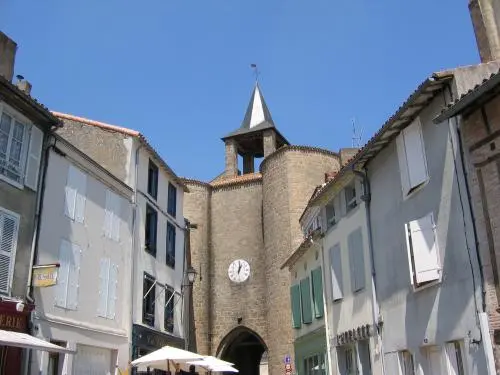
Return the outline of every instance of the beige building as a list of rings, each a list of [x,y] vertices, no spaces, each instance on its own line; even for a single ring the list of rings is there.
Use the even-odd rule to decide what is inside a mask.
[[[242,375],[257,374],[263,353],[267,353],[269,374],[276,375],[285,372],[285,358],[290,356],[293,364],[293,335],[291,323],[289,271],[279,269],[290,254],[303,240],[299,219],[315,186],[323,181],[325,172],[339,169],[343,159],[348,158],[349,151],[339,153],[307,146],[291,146],[275,125],[259,87],[256,84],[241,127],[223,138],[225,145],[225,171],[211,182],[184,180],[190,191],[185,195],[184,214],[196,228],[191,233],[192,264],[201,275],[193,290],[197,350],[203,354],[212,354],[234,363]],[[260,172],[255,171],[256,159],[261,159]],[[242,164],[242,172],[237,166]]]
[[[31,374],[69,373],[74,374],[92,373],[113,374],[116,366],[126,369],[129,359],[129,338],[131,334],[130,305],[132,250],[132,189],[112,175],[101,166],[59,136],[53,136],[50,141],[44,191],[42,216],[35,265],[59,264],[56,286],[35,288],[35,298],[37,302],[34,317],[34,334],[43,339],[77,351],[76,355],[67,355],[38,352],[32,356]]]

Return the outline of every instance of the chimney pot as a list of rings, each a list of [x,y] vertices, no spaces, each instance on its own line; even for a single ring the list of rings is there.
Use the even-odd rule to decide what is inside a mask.
[[[0,75],[7,79],[8,81],[12,82],[14,70],[15,57],[17,49],[17,44],[6,35],[0,31]]]

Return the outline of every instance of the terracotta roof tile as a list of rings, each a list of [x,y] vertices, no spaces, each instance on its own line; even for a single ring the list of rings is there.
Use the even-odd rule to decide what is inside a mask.
[[[217,181],[210,184],[211,186],[216,187],[236,184],[260,180],[262,179],[262,174],[260,173],[252,173],[250,174],[244,174],[239,176],[227,178],[223,178],[218,180]]]

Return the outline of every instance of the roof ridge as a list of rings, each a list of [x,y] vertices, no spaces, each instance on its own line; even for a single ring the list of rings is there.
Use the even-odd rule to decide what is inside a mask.
[[[53,115],[59,118],[64,119],[80,122],[90,125],[99,127],[110,130],[119,132],[131,136],[140,137],[141,133],[135,130],[123,127],[86,118],[64,113],[55,111],[50,111]]]

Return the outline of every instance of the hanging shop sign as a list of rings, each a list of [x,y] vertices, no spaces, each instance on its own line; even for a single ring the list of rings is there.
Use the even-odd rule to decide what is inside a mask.
[[[53,286],[57,284],[57,278],[58,274],[59,264],[52,264],[50,265],[43,265],[33,266],[32,281],[34,287],[46,287]]]

